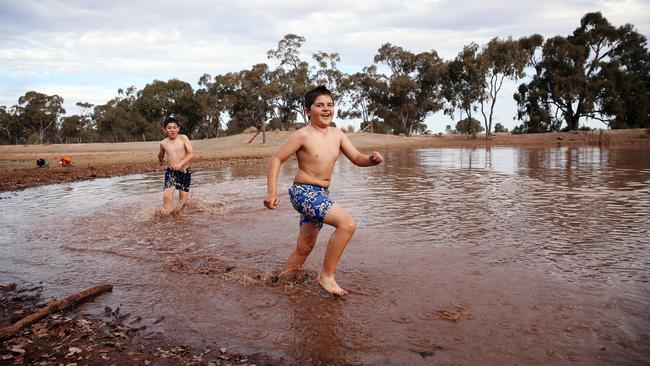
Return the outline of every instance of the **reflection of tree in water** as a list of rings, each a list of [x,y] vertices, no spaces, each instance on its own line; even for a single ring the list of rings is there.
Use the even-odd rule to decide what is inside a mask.
[[[562,273],[585,273],[592,276],[608,273],[625,261],[639,265],[647,258],[647,239],[648,215],[638,214],[649,210],[650,156],[647,149],[603,149],[585,146],[552,148],[420,149],[387,152],[385,166],[368,171],[369,183],[379,186],[380,200],[365,200],[362,209],[382,213],[383,224],[399,231],[401,238],[433,245],[484,247],[487,242],[497,241],[507,248],[515,246],[525,250],[515,252],[519,259],[540,255],[551,260]],[[639,272],[632,271],[631,278],[639,278]]]
[[[650,152],[646,149],[604,149],[593,147],[565,147],[567,148],[544,149],[518,149],[518,165],[521,171],[531,178],[547,183],[561,184],[569,188],[596,187],[602,186],[614,189],[623,188],[636,183],[642,184],[650,178]]]
[[[643,278],[642,272],[630,269],[643,264],[646,259],[647,247],[648,223],[647,215],[638,215],[649,208],[648,195],[638,195],[642,192],[648,192],[648,180],[650,176],[650,160],[646,150],[626,149],[603,149],[587,147],[548,149],[518,149],[519,172],[533,180],[520,179],[515,194],[517,202],[513,213],[520,222],[518,230],[511,231],[516,240],[527,243],[531,253],[541,254],[550,259],[561,273],[572,273],[595,277],[604,274],[610,277]],[[628,269],[621,271],[622,265]]]

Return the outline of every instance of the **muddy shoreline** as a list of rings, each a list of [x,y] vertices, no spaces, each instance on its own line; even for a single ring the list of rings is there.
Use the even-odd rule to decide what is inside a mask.
[[[88,308],[102,307],[101,294],[86,305],[78,304],[59,312],[55,312],[24,328],[12,337],[1,341],[0,346],[0,365],[215,365],[283,365],[288,363],[283,360],[277,360],[261,354],[242,354],[218,344],[188,345],[175,343],[173,335],[153,334],[147,333],[148,324],[139,316],[130,314],[127,309],[105,307],[101,316],[87,314]],[[41,308],[50,300],[42,297],[42,286],[31,284],[18,284],[0,284],[0,328],[6,327]]]
[[[158,142],[150,142],[36,145],[0,145],[0,191],[14,191],[36,186],[156,171],[161,170],[157,164]],[[349,133],[350,140],[362,151],[400,148],[423,147],[480,148],[500,146],[541,147],[574,146],[602,146],[614,148],[636,147],[643,146],[650,147],[650,136],[645,128],[632,130],[592,131],[520,135],[500,134],[492,136],[487,141],[484,135],[480,135],[475,138],[457,135],[436,135],[408,137],[365,133]],[[244,134],[215,139],[199,140],[193,141],[196,157],[192,163],[194,169],[204,169],[225,164],[244,164],[268,158],[283,142],[290,132],[268,132],[265,144],[260,135],[249,144],[252,134]],[[56,162],[63,156],[72,157],[72,165],[62,166]],[[40,168],[36,166],[36,159],[43,159],[48,162],[47,166]]]

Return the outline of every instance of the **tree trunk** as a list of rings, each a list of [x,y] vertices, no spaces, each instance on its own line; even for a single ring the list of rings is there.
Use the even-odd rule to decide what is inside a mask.
[[[109,284],[105,284],[92,287],[61,300],[52,300],[45,306],[33,313],[25,317],[11,325],[0,329],[0,339],[6,339],[10,338],[17,333],[24,327],[33,323],[53,312],[60,311],[75,303],[83,301],[107,291],[112,291],[113,286]]]
[[[579,125],[579,117],[575,115],[572,115],[567,121],[569,129],[569,130],[574,131],[578,129]]]
[[[265,135],[266,129],[266,121],[262,121],[261,125],[262,133],[262,143],[265,144],[266,142],[266,133]]]

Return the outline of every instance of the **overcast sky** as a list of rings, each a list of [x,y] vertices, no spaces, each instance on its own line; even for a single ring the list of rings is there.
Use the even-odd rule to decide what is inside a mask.
[[[260,1],[164,1],[118,0],[108,1],[0,0],[0,105],[11,106],[17,104],[18,98],[30,90],[63,96],[69,114],[79,113],[76,102],[103,104],[117,95],[117,89],[134,85],[138,90],[154,80],[182,79],[195,85],[203,73],[214,75],[246,69],[257,63],[268,62],[266,55],[285,34],[293,33],[307,38],[301,50],[306,61],[316,51],[337,52],[341,56],[340,69],[346,72],[356,72],[371,64],[379,46],[388,42],[414,52],[435,50],[445,60],[453,59],[463,46],[473,42],[482,45],[494,37],[520,37],[538,33],[546,37],[570,34],[579,24],[580,18],[587,12],[599,11],[615,26],[631,23],[648,38],[650,32],[650,0],[597,1],[593,0],[499,1],[449,0],[349,1],[328,0],[322,1]],[[510,129],[518,123],[511,120],[515,112],[512,96],[514,85],[509,85],[497,102],[497,119]],[[428,123],[432,130],[441,132],[451,119],[436,115]]]

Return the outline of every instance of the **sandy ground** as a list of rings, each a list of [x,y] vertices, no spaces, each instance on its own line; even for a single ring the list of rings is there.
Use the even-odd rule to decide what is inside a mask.
[[[157,155],[159,148],[158,142],[150,142],[31,145],[0,145],[0,191],[12,191],[40,185],[121,175],[158,170]],[[637,146],[650,146],[650,136],[645,129],[578,132],[519,135],[501,134],[485,139],[485,135],[480,135],[476,138],[456,135],[435,135],[410,137],[364,133],[352,133],[348,135],[355,146],[363,151],[405,147],[472,147],[495,146],[520,146],[539,147],[585,145],[600,145],[614,147]],[[192,141],[196,155],[192,165],[194,170],[222,164],[234,164],[257,159],[269,158],[285,139],[290,132],[267,132],[266,143],[262,143],[262,135],[258,136],[249,144],[253,134],[243,134],[219,138]],[[57,163],[63,156],[72,157],[72,165],[65,167],[61,166]],[[36,165],[36,160],[40,158],[47,160],[49,165],[40,169]]]

